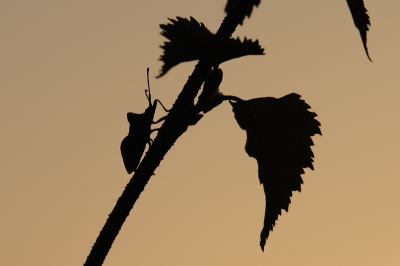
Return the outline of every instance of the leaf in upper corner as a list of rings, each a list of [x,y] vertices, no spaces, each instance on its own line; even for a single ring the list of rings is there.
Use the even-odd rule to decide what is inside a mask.
[[[245,17],[248,16],[246,17],[250,18],[253,8],[254,7],[258,7],[261,1],[262,0],[252,0],[253,3],[252,4],[248,9],[245,14],[245,15],[241,20],[240,25],[242,25]],[[229,12],[229,11],[237,0],[228,0],[224,11],[227,13]]]
[[[199,59],[206,51],[207,47],[211,44],[214,35],[203,24],[198,22],[192,17],[189,20],[185,18],[177,17],[177,20],[169,19],[172,24],[161,24],[160,27],[163,30],[160,34],[169,40],[169,42],[165,42],[163,46],[160,46],[164,51],[163,55],[159,59],[164,62],[163,66],[158,78],[164,75],[173,67],[180,63]]]
[[[313,142],[311,137],[317,134],[321,134],[320,124],[315,118],[316,114],[307,110],[311,107],[300,99],[300,95],[293,93],[278,99],[271,97],[253,99],[241,102],[231,102],[236,119],[240,127],[247,132],[247,140],[245,149],[249,156],[257,159],[259,180],[263,184],[266,201],[264,224],[260,237],[260,245],[263,250],[270,231],[272,231],[276,221],[282,209],[288,211],[293,191],[300,191],[303,181],[301,177],[307,167],[313,170],[313,153],[311,149]]]
[[[216,65],[231,59],[247,55],[262,55],[264,51],[259,45],[258,40],[254,41],[245,38],[243,42],[239,39],[231,39],[223,41],[218,41],[213,33],[206,28],[203,23],[200,23],[192,17],[189,20],[185,18],[177,17],[176,20],[170,19],[171,24],[163,24],[159,26],[163,31],[160,33],[170,41],[164,43],[161,47],[164,51],[160,59],[164,64],[157,78],[163,76],[173,67],[180,63],[194,60],[205,59],[212,61],[214,65]]]
[[[365,7],[364,2],[363,0],[347,0],[347,3],[349,8],[355,25],[358,30],[359,30],[362,41],[364,48],[364,49],[369,60],[372,61],[369,55],[369,54],[367,46],[367,31],[369,31],[369,27],[371,26],[369,14],[368,16],[367,11],[368,11]]]

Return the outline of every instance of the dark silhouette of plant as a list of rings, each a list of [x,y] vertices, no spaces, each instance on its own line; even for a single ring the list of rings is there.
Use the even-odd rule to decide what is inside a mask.
[[[151,103],[150,86],[147,95],[149,106],[142,114],[127,113],[130,126],[129,135],[121,142],[121,151],[124,163],[128,173],[135,172],[109,216],[94,245],[84,265],[102,265],[118,233],[129,213],[145,186],[165,155],[175,142],[191,125],[195,125],[204,115],[225,101],[229,101],[233,108],[234,116],[240,128],[246,130],[247,138],[245,149],[249,156],[257,159],[259,179],[264,188],[266,202],[264,224],[260,237],[260,245],[263,251],[269,234],[282,211],[288,209],[293,191],[300,191],[305,167],[313,170],[312,135],[321,134],[319,122],[314,118],[318,115],[309,111],[310,107],[298,94],[292,93],[278,99],[271,97],[243,100],[236,96],[222,94],[218,88],[224,76],[220,66],[223,62],[246,55],[263,55],[264,50],[260,46],[258,41],[234,39],[231,36],[238,24],[242,24],[245,17],[250,17],[252,10],[260,4],[260,0],[228,0],[225,10],[227,14],[216,34],[211,33],[204,25],[193,18],[187,19],[179,17],[170,20],[171,23],[159,25],[162,30],[161,34],[169,40],[161,48],[165,51],[160,59],[164,64],[158,77],[162,77],[172,68],[182,62],[200,60],[168,113],[160,129],[151,129],[158,100]],[[366,43],[366,32],[370,23],[362,0],[347,0],[355,25],[359,29],[365,50],[369,59]],[[159,132],[141,161],[146,145],[151,143],[150,134],[155,130]],[[204,84],[196,103],[196,96]]]
[[[252,2],[247,9],[243,17],[241,18],[240,25],[242,25],[245,18],[246,17],[250,18],[252,12],[254,7],[258,7],[259,3],[260,5],[261,0],[249,0]],[[229,11],[233,6],[236,0],[228,0],[224,11],[227,13],[229,12]]]
[[[367,13],[367,9],[365,7],[363,0],[347,0],[347,3],[353,18],[354,23],[358,30],[359,30],[362,41],[364,48],[364,49],[369,60],[372,61],[369,55],[368,49],[367,46],[367,31],[369,30],[369,26],[371,25],[370,21],[369,16]]]
[[[359,31],[366,54],[369,60],[372,61],[369,55],[367,44],[367,32],[371,24],[369,18],[370,18],[365,7],[363,0],[346,0],[352,16],[355,25]],[[244,19],[246,16],[250,18],[252,12],[254,7],[258,7],[260,0],[249,0],[251,3],[247,9],[245,14],[242,18],[240,24],[242,24]],[[237,0],[228,0],[225,9],[226,14]]]
[[[234,39],[218,38],[206,28],[204,24],[198,22],[192,17],[188,20],[177,16],[177,20],[169,19],[172,23],[160,25],[163,30],[160,34],[170,40],[160,47],[164,50],[164,54],[159,59],[164,62],[161,72],[158,77],[162,77],[173,67],[180,63],[190,61],[202,59],[211,62],[214,66],[229,60],[247,55],[263,55],[263,50],[259,45],[258,41],[252,41],[245,38],[243,42],[238,38]]]
[[[303,168],[309,168],[313,170],[313,153],[311,149],[313,143],[311,136],[321,134],[319,121],[315,120],[316,114],[307,110],[311,107],[300,99],[300,95],[293,93],[278,99],[270,97],[252,99],[247,101],[239,100],[231,103],[235,117],[240,127],[247,132],[247,140],[245,149],[249,156],[253,157],[257,160],[259,179],[264,188],[266,203],[264,225],[260,237],[260,245],[263,251],[268,236],[283,208],[287,212],[291,201],[292,191],[301,191]]]

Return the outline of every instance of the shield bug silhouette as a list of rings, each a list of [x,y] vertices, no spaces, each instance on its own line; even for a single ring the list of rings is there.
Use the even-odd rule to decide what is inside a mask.
[[[152,130],[150,125],[160,122],[165,119],[166,116],[153,123],[157,102],[161,105],[166,112],[169,111],[163,106],[161,102],[157,99],[152,103],[151,98],[151,94],[149,82],[149,70],[147,67],[147,76],[148,90],[145,90],[145,93],[148,100],[149,105],[146,109],[144,113],[138,114],[131,112],[127,113],[127,119],[130,125],[128,135],[122,140],[120,148],[124,164],[129,175],[138,168],[137,167],[141,159],[147,144],[151,145],[151,140],[150,136],[153,131],[158,130],[156,129]]]

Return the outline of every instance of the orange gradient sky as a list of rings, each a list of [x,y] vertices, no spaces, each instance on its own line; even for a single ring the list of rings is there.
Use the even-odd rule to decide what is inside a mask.
[[[264,213],[264,194],[258,180],[256,161],[244,152],[246,132],[239,128],[227,102],[216,108],[182,136],[164,159],[131,212],[103,265],[219,265],[400,266],[400,118],[400,17],[400,1],[386,0],[377,1],[365,0],[372,24],[368,37],[368,46],[373,63],[368,61],[345,1],[263,1],[234,36],[259,39],[266,56],[249,56],[223,63],[224,79],[220,88],[222,92],[245,99],[268,96],[280,97],[295,91],[311,106],[322,126],[323,136],[314,137],[315,171],[306,170],[302,193],[294,193],[289,211],[280,217],[267,242],[264,253],[260,250],[259,239]],[[118,146],[128,132],[127,111],[141,113],[146,107],[146,67],[150,68],[152,94],[170,108],[194,67],[195,62],[182,64],[172,69],[165,77],[154,79],[161,67],[159,46],[166,40],[160,34],[159,24],[168,22],[167,18],[192,16],[215,32],[223,18],[224,0],[185,1],[181,0],[163,1],[17,1],[2,0],[0,4],[0,158],[1,162],[0,189],[0,265],[82,265],[107,218],[130,177],[125,171]],[[156,117],[164,115],[160,107]]]

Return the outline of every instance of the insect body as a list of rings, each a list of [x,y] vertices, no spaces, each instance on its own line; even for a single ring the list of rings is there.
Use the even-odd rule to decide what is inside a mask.
[[[149,70],[148,68],[147,70],[148,90],[146,90],[146,96],[149,102],[149,106],[147,108],[144,113],[138,114],[129,112],[127,115],[127,119],[130,125],[128,134],[123,140],[120,147],[121,153],[126,170],[130,174],[135,171],[138,165],[146,147],[146,144],[151,144],[151,140],[150,135],[154,130],[151,129],[151,125],[155,123],[153,121],[157,104],[158,101],[166,111],[167,111],[160,101],[156,99],[152,105],[151,100],[151,95],[148,76]],[[157,122],[163,121],[163,118],[158,121]]]

